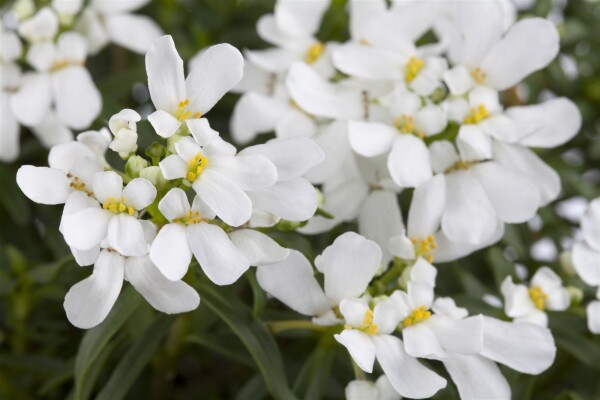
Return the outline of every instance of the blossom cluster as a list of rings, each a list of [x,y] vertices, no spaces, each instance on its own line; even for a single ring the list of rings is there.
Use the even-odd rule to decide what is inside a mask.
[[[398,2],[349,0],[350,41],[322,42],[316,36],[329,0],[277,0],[274,12],[259,19],[256,31],[272,48],[240,51],[228,44],[217,44],[202,50],[189,62],[188,75],[171,36],[163,36],[149,20],[127,13],[145,3],[92,1],[82,10],[78,2],[56,0],[40,10],[28,9],[24,0],[16,4],[17,30],[3,32],[2,73],[20,76],[21,40],[28,42],[25,58],[31,70],[2,89],[2,116],[14,116],[9,134],[18,132],[19,123],[31,127],[50,148],[47,167],[23,165],[15,177],[20,188],[35,203],[64,206],[59,230],[80,266],[94,266],[91,275],[68,290],[64,304],[68,320],[79,328],[92,328],[107,318],[126,280],[157,310],[171,314],[197,309],[201,298],[184,277],[195,264],[216,285],[232,285],[253,265],[260,288],[345,346],[358,373],[345,389],[348,399],[429,398],[448,385],[432,365],[440,362],[464,399],[511,398],[511,389],[498,364],[526,374],[539,374],[552,365],[557,351],[546,311],[564,311],[580,300],[551,267],[541,267],[527,282],[506,277],[501,286],[503,319],[470,313],[452,298],[436,295],[437,264],[456,260],[500,241],[506,225],[526,222],[560,195],[560,176],[534,152],[535,148],[555,148],[571,139],[581,128],[580,110],[567,98],[553,98],[535,105],[506,105],[508,95],[520,99],[520,82],[532,73],[546,67],[559,53],[559,34],[551,21],[539,18],[516,19],[516,11],[506,2]],[[145,55],[149,94],[155,110],[146,116],[127,108],[110,117],[107,128],[72,135],[70,129],[85,129],[99,115],[101,98],[84,64],[87,54],[96,52],[109,40]],[[582,238],[569,253],[571,265],[583,282],[599,290],[587,307],[589,331],[600,333],[600,199],[596,199],[581,220]],[[298,250],[284,248],[268,234],[284,226],[307,236],[328,232],[344,222],[357,222],[359,231],[342,233],[312,262]],[[228,91],[240,92],[230,123],[232,139],[244,148],[240,151],[210,126],[210,111]],[[6,160],[16,157],[18,139],[7,139],[3,130],[0,155]],[[140,27],[133,39],[121,37],[123,20]],[[398,198],[409,192],[410,204],[404,223]],[[109,161],[109,149],[125,162],[123,171]],[[143,152],[137,146],[141,134],[155,142]],[[259,135],[274,132],[276,138],[253,145]],[[363,375],[381,373],[374,383]]]
[[[20,125],[28,127],[46,148],[73,140],[73,129],[79,130],[89,127],[102,110],[102,97],[85,65],[88,56],[95,54],[111,41],[138,53],[144,53],[150,45],[162,32],[156,23],[150,17],[134,15],[129,13],[143,6],[148,0],[116,2],[109,0],[93,0],[84,4],[83,0],[55,0],[39,7],[33,0],[17,0],[0,23],[1,50],[0,59],[0,108],[2,115],[2,130],[0,134],[0,161],[13,161],[19,156],[19,135]]]

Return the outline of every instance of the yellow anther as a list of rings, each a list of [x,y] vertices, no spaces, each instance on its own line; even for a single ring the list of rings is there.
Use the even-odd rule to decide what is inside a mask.
[[[405,79],[407,83],[412,82],[420,72],[424,65],[424,61],[421,59],[414,56],[407,61],[405,68]]]
[[[401,324],[405,328],[424,321],[428,319],[431,315],[431,312],[427,310],[426,306],[420,306],[412,311],[411,314],[404,319]]]
[[[478,67],[471,71],[471,76],[475,81],[478,84],[482,84],[484,83],[486,78],[486,74]]]
[[[534,303],[536,308],[540,310],[544,310],[545,306],[545,301],[548,297],[546,293],[539,287],[533,287],[528,289],[529,294],[531,298]]]
[[[173,220],[174,223],[178,223],[186,225],[190,225],[199,223],[203,221],[201,217],[199,212],[195,211],[188,211],[185,215],[179,218],[177,218]]]
[[[130,206],[129,206],[127,210],[129,215],[133,216],[134,214],[134,208]]]
[[[186,178],[190,183],[193,183],[203,171],[208,163],[208,159],[202,155],[199,151],[188,163],[188,170]]]
[[[370,324],[366,330],[366,333],[370,335],[375,335],[377,333],[378,329],[376,324]]]
[[[393,122],[394,126],[402,133],[413,133],[415,128],[414,125],[414,118],[405,114],[404,114],[399,117],[395,118]]]
[[[433,257],[431,253],[433,250],[437,248],[437,243],[433,235],[429,235],[424,239],[420,240],[420,239],[414,237],[410,239],[414,246],[415,250],[416,257],[421,257],[425,258],[429,263],[433,262]]]
[[[127,205],[125,199],[122,197],[118,200],[110,196],[102,205],[103,209],[110,211],[116,214],[123,213],[127,213],[132,216],[133,216],[136,210],[132,207]]]
[[[66,68],[70,66],[80,66],[84,65],[84,61],[74,61],[63,59],[65,60],[60,60],[56,61],[50,66],[49,71],[50,72],[55,72],[62,69]]]
[[[344,329],[348,330],[353,328],[352,327],[352,326],[348,324],[345,324],[344,327]]]
[[[372,324],[373,320],[373,312],[372,310],[368,310],[365,314],[364,320],[363,321],[363,325],[368,325]]]
[[[323,43],[319,41],[309,47],[305,54],[305,62],[308,64],[312,64],[318,60],[318,59],[322,54],[325,48]]]
[[[469,169],[472,163],[473,162],[469,162],[460,160],[454,163],[452,168],[450,169],[461,170],[459,169],[465,170]]]
[[[469,112],[469,114],[465,117],[463,122],[466,124],[476,124],[490,117],[490,114],[485,105],[481,104],[477,107],[472,107]]]
[[[178,105],[177,109],[175,112],[175,116],[179,121],[183,121],[187,119],[192,116],[194,117],[192,118],[200,118],[202,114],[200,112],[196,112],[188,111],[187,108],[190,102],[188,98],[184,100],[179,102]]]

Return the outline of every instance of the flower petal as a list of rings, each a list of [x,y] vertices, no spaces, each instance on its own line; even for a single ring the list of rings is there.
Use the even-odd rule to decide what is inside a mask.
[[[267,265],[282,261],[289,255],[290,251],[282,247],[270,237],[260,232],[250,229],[242,229],[231,232],[229,236],[231,240],[236,247],[246,258],[252,266],[258,266]]]
[[[172,154],[164,158],[159,164],[162,173],[165,179],[169,180],[178,179],[186,177],[187,172],[188,168],[187,164],[180,156],[176,154]]]
[[[85,67],[79,66],[71,66],[54,73],[52,77],[52,81],[57,117],[64,123],[70,127],[76,129],[82,129],[88,127],[100,113],[102,106],[102,99],[100,93],[95,85],[89,72]]]
[[[151,182],[144,178],[136,178],[131,180],[123,190],[122,194],[126,202],[137,210],[141,210],[152,204],[157,194],[157,190]]]
[[[469,400],[488,399],[511,399],[511,390],[510,386],[497,365],[492,361],[477,355],[473,356],[469,356],[453,353],[448,353],[448,356],[443,361],[445,367],[458,389],[459,393],[461,399]]]
[[[420,139],[412,135],[405,134],[397,137],[394,141],[393,146],[388,158],[388,166],[391,177],[398,186],[403,187],[417,187],[428,180],[433,176],[428,149],[424,142]]]
[[[124,256],[131,256],[138,257],[148,254],[149,247],[145,240],[142,226],[139,220],[127,214],[120,214],[111,218],[108,228],[108,245]]]
[[[439,228],[441,219],[445,204],[446,191],[444,175],[440,174],[435,176],[415,189],[409,212],[407,227],[407,235],[411,237],[423,239],[436,232]]]
[[[366,157],[372,157],[387,153],[392,147],[392,145],[399,134],[396,129],[388,125],[382,123],[374,122],[350,121],[348,124],[348,131],[351,148],[357,153]]]
[[[180,102],[186,100],[186,89],[184,79],[184,71],[183,62],[176,49],[172,37],[167,35],[155,40],[146,54],[146,69],[148,77],[148,86],[151,98],[156,109],[163,110],[171,114],[174,114]]]
[[[289,106],[284,102],[278,99],[253,92],[247,92],[237,102],[234,109],[231,121],[231,131],[234,141],[241,144],[246,144],[254,140],[258,134],[274,131],[276,124],[289,109]]]
[[[72,190],[69,186],[70,182],[63,171],[55,168],[37,167],[26,165],[18,169],[16,179],[20,189],[30,200],[40,204],[48,204],[52,205],[65,203]]]
[[[51,83],[47,76],[43,74],[30,73],[24,75],[22,81],[21,85],[17,92],[10,96],[10,104],[12,112],[18,121],[24,125],[31,126],[39,124],[48,112],[52,101],[51,92]]]
[[[161,199],[158,205],[159,210],[167,220],[171,221],[175,219],[183,216],[190,211],[190,205],[187,197],[185,193],[182,189],[177,188],[173,188]]]
[[[318,206],[317,192],[313,186],[305,179],[300,177],[282,182],[278,182],[270,187],[255,191],[249,193],[254,208],[266,211],[279,217],[291,221],[305,221],[312,217],[316,211]]]
[[[149,256],[156,268],[170,281],[177,281],[183,278],[188,270],[192,257],[192,252],[189,245],[185,227],[179,224],[174,223],[163,226],[158,233],[151,246]]]
[[[593,249],[583,242],[578,242],[573,245],[572,252],[573,265],[580,278],[587,284],[592,286],[596,286],[600,285],[600,252]]]
[[[345,329],[339,334],[335,334],[334,337],[338,342],[347,348],[352,358],[362,370],[368,373],[372,372],[375,359],[376,350],[373,342],[368,335],[360,331],[353,329]]]
[[[239,155],[235,156],[217,155],[210,157],[210,168],[220,173],[227,178],[233,183],[243,190],[254,190],[268,187],[274,184],[278,177],[275,165],[266,157],[257,154],[255,155]]]
[[[122,189],[123,181],[120,175],[113,171],[99,172],[94,176],[93,183],[93,191],[96,198],[100,203],[104,203],[110,198],[117,200],[122,196]]]
[[[61,232],[64,236],[65,240],[69,246],[79,250],[88,250],[100,244],[107,236],[109,223],[113,216],[113,214],[98,207],[88,208],[64,217],[61,222]]]
[[[411,356],[419,358],[441,358],[445,357],[445,353],[435,333],[424,323],[418,323],[402,330],[402,334],[404,342],[404,346],[407,353]]]
[[[592,333],[596,334],[600,334],[600,301],[593,301],[588,304],[586,309],[587,313],[587,318],[588,328]]]
[[[160,37],[163,33],[158,24],[151,18],[143,15],[139,15],[124,13],[113,13],[105,16],[104,22],[108,36],[112,42],[139,54],[143,54],[147,52],[155,40]]]
[[[586,212],[582,218],[580,224],[584,239],[589,246],[600,252],[600,197],[591,201]]]
[[[164,138],[168,138],[172,136],[177,132],[181,125],[180,121],[172,115],[165,111],[160,109],[152,113],[147,118],[158,135]]]

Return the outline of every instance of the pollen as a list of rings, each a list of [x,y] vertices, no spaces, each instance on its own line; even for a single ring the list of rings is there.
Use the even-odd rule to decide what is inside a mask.
[[[405,328],[427,320],[431,316],[431,312],[427,310],[426,306],[420,306],[412,311],[410,315],[403,320],[401,324]]]
[[[187,109],[189,105],[189,99],[185,99],[185,100],[179,102],[178,105],[177,109],[175,112],[175,116],[179,121],[183,121],[189,118],[201,118],[202,114],[199,112],[194,112],[190,111]]]
[[[205,168],[208,163],[208,159],[199,151],[188,163],[188,171],[186,175],[186,179],[192,184],[201,174]]]
[[[469,114],[465,117],[463,122],[466,124],[476,124],[490,117],[490,114],[485,105],[481,104],[477,107],[472,107],[469,112]]]
[[[414,56],[410,57],[405,66],[405,79],[407,83],[412,82],[417,76],[422,69],[424,65],[424,61],[421,59]]]
[[[478,84],[482,84],[485,82],[486,78],[486,74],[478,67],[471,71],[471,76],[476,83]]]
[[[536,308],[540,310],[544,310],[545,305],[545,301],[548,297],[546,293],[539,287],[533,287],[528,289],[528,290],[530,297],[534,303]]]
[[[411,238],[411,242],[413,243],[415,250],[416,255],[425,258],[428,262],[433,263],[433,258],[432,251],[438,247],[434,236],[429,234],[426,238],[421,240],[416,238]]]
[[[416,130],[414,122],[414,117],[404,114],[401,115],[401,116],[394,119],[393,124],[401,133],[406,134],[413,134],[418,137],[422,139],[425,137],[424,132]]]
[[[200,223],[204,221],[201,217],[199,212],[195,211],[188,211],[186,214],[181,217],[174,219],[172,222],[186,225],[190,225]]]
[[[93,194],[91,191],[86,188],[86,184],[79,179],[79,177],[71,175],[69,172],[66,177],[70,179],[70,181],[69,186],[75,190],[83,192],[89,196],[92,196]]]
[[[318,41],[309,47],[305,55],[305,62],[308,64],[312,64],[316,62],[322,54],[324,51],[325,46],[322,42]]]
[[[134,215],[135,211],[133,207],[129,206],[125,203],[125,199],[122,197],[118,200],[110,196],[103,204],[103,209],[110,211],[116,214],[126,213],[132,216]]]
[[[358,328],[358,329],[368,334],[369,335],[373,335],[377,334],[378,330],[378,329],[377,325],[373,323],[373,311],[370,309],[365,312],[365,314],[362,325]]]

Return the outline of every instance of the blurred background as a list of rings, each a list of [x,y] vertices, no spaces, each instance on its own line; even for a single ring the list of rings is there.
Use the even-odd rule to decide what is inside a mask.
[[[332,336],[303,331],[276,332],[274,343],[261,320],[298,319],[297,315],[272,302],[265,308],[266,297],[258,290],[252,270],[234,286],[215,290],[204,281],[201,306],[194,312],[174,317],[156,313],[136,292],[126,287],[106,323],[88,333],[69,325],[61,303],[70,286],[89,275],[90,269],[77,266],[57,229],[63,207],[37,205],[28,200],[17,187],[14,177],[20,164],[47,165],[47,152],[27,130],[22,130],[22,154],[14,164],[0,164],[0,399],[128,398],[133,399],[270,399],[269,390],[287,394],[288,386],[300,398],[342,399],[345,384],[354,378],[346,350],[334,344]],[[567,0],[518,1],[522,16],[546,16],[558,24],[562,43],[560,56],[545,70],[532,75],[522,86],[505,94],[507,104],[534,103],[559,95],[574,99],[583,114],[583,129],[572,141],[561,147],[539,153],[560,174],[563,186],[561,197],[527,224],[508,226],[503,241],[458,262],[439,266],[438,295],[452,295],[460,306],[499,317],[502,311],[489,305],[499,296],[499,284],[507,274],[523,277],[543,265],[552,265],[567,283],[584,288],[584,284],[560,264],[559,257],[578,235],[577,223],[589,200],[600,195],[600,1]],[[155,0],[137,13],[151,15],[173,39],[185,62],[201,49],[215,43],[227,42],[240,49],[268,47],[254,32],[258,17],[272,11],[273,0]],[[554,365],[542,375],[532,377],[503,369],[513,388],[513,399],[600,400],[600,339],[587,333],[584,308],[576,305],[570,311],[549,316],[559,351]],[[144,57],[112,45],[86,62],[104,98],[104,110],[90,129],[105,127],[110,116],[124,108],[134,108],[144,115],[152,111],[146,84]],[[274,232],[274,237],[285,246],[303,251],[311,260],[341,232],[357,228],[347,223],[324,235],[308,237],[289,231]],[[346,40],[349,32],[344,0],[333,0],[318,35],[321,40]],[[211,125],[228,139],[229,118],[238,96],[229,93],[208,115]],[[445,399],[459,398],[451,383],[434,398]],[[142,133],[150,129],[148,123],[141,123],[139,146],[142,150],[152,142]],[[399,198],[405,215],[412,194],[405,191]],[[192,283],[204,279],[194,271],[185,278]],[[584,292],[586,301],[594,295],[591,289]],[[431,364],[439,373],[446,374],[439,365]],[[0,9],[9,3],[1,0]]]

